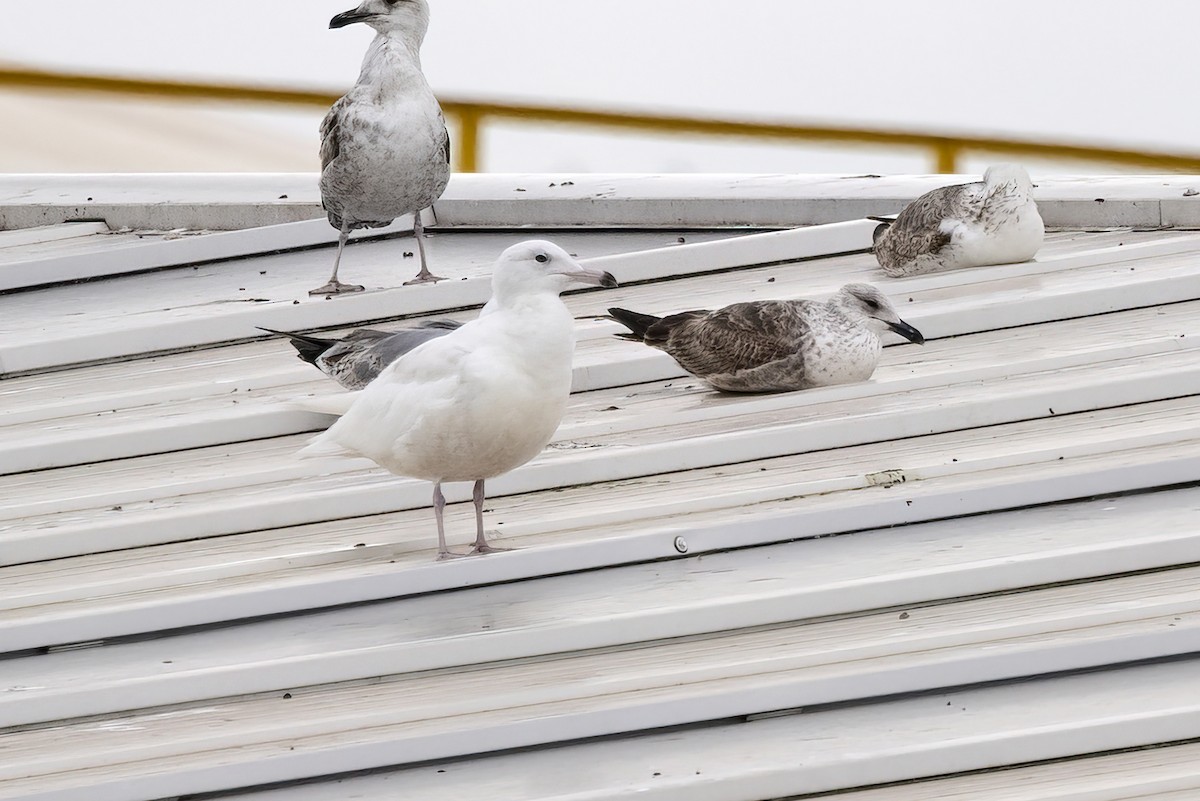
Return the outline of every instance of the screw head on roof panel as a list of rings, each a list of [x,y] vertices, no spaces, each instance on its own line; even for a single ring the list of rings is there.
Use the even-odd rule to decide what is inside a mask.
[[[683,536],[677,536],[674,541],[674,546],[677,551],[682,554],[686,554],[688,551],[688,545]]]

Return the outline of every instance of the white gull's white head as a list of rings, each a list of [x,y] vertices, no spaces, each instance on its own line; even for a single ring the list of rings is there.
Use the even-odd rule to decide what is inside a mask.
[[[494,270],[492,282],[493,297],[489,305],[495,307],[527,297],[542,295],[558,295],[575,283],[579,283],[608,287],[616,287],[616,281],[609,273],[585,268],[559,246],[544,240],[530,240],[509,247],[501,255]]]
[[[338,422],[317,437],[301,452],[303,456],[347,455],[367,457],[394,474],[433,481],[440,559],[452,556],[444,541],[442,482],[474,481],[477,531],[474,553],[493,551],[481,528],[484,480],[508,472],[535,457],[551,439],[565,412],[571,385],[571,364],[575,339],[574,319],[558,295],[574,282],[609,287],[617,285],[610,273],[584,267],[558,245],[544,241],[529,241],[508,248],[498,260],[493,277],[493,297],[478,318],[401,356],[360,392]]]

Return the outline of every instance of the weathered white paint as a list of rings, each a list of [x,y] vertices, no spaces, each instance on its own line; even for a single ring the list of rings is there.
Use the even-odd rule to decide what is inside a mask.
[[[116,276],[151,270],[240,258],[258,254],[336,243],[339,233],[324,220],[311,220],[243,230],[130,243],[96,252],[36,258],[0,266],[0,292],[66,282]],[[412,216],[404,216],[385,228],[359,230],[351,233],[352,239],[374,238],[412,230]]]
[[[458,174],[436,206],[438,225],[490,227],[546,226],[550,227],[599,226],[672,227],[684,223],[699,227],[734,225],[786,226],[821,224],[896,212],[915,197],[939,186],[980,179],[978,175],[847,176],[831,175]],[[174,175],[9,175],[0,180],[0,219],[8,229],[52,224],[71,219],[105,219],[112,227],[240,229],[322,217],[315,174]],[[1198,188],[1194,178],[1180,175],[1055,177],[1037,175],[1035,195],[1044,219],[1052,227],[1091,227],[1121,225],[1160,226],[1173,219],[1194,220],[1200,203],[1184,193]]]
[[[0,353],[0,372],[22,372],[42,368],[250,338],[262,335],[255,327],[262,325],[283,330],[306,329],[349,324],[357,320],[386,318],[400,313],[411,315],[482,305],[490,296],[490,276],[486,268],[463,280],[443,282],[433,286],[405,287],[353,295],[329,302],[319,299],[294,304],[293,299],[269,299],[213,314],[209,300],[198,302],[187,316],[169,313],[137,318],[115,330],[103,320],[97,320],[104,332],[83,332],[72,335],[53,330],[29,343],[18,343]],[[863,250],[869,246],[873,223],[858,221],[821,227],[745,236],[733,240],[679,245],[665,250],[629,253],[618,257],[619,265],[607,258],[602,265],[627,283],[658,278],[675,270],[694,275],[731,268]],[[269,237],[261,230],[215,235],[220,247],[238,249],[238,237]],[[198,253],[212,238],[202,237],[142,246],[147,248],[180,245]],[[485,265],[490,265],[497,254],[492,251],[477,257]],[[180,255],[188,264],[200,260]],[[165,296],[162,303],[177,302]],[[308,280],[297,274],[293,280]]]
[[[138,362],[136,369],[144,380],[129,382],[127,365],[120,363],[86,367],[64,372],[9,379],[0,383],[0,425],[11,425],[219,395],[295,385],[298,392],[317,391],[329,385],[314,369],[299,362],[287,344],[273,338],[247,344],[154,357]],[[612,340],[619,327],[612,322],[591,320],[590,315],[602,312],[604,303],[624,303],[638,308],[663,312],[684,308],[684,301],[695,300],[711,307],[755,292],[766,276],[778,279],[769,285],[774,296],[812,296],[817,293],[799,282],[811,274],[825,283],[824,272],[841,272],[844,277],[855,277],[857,256],[804,263],[802,269],[758,269],[700,279],[690,278],[599,294],[568,296],[567,303],[579,320],[580,343],[576,361],[576,392],[675,376],[667,371],[668,358],[651,349]],[[1109,317],[1094,317],[1046,331],[1009,327],[1000,335],[1022,352],[1031,348],[1043,352],[1070,337],[1087,337],[1092,330],[1107,326]],[[908,361],[922,354],[936,354],[936,358],[922,360],[921,372],[956,364],[962,350],[947,351],[934,342],[923,348],[903,348],[889,353],[884,367],[894,358]],[[1135,327],[1121,333],[1121,340],[1132,341],[1144,335],[1157,336],[1162,328],[1144,332]],[[608,366],[633,373],[600,379],[592,372]],[[1086,237],[1116,247],[1119,240],[1111,235]],[[933,293],[928,296],[948,311],[946,293]],[[905,304],[905,315],[923,314],[922,304]],[[438,313],[456,319],[469,319],[475,312]],[[1173,319],[1178,307],[1173,305],[1162,310],[1163,319]],[[816,269],[827,260],[833,265],[818,274]],[[893,294],[902,300],[920,295]],[[1173,333],[1187,333],[1186,324]],[[932,285],[926,291],[946,288]]]
[[[813,797],[813,801],[942,801],[1188,801],[1200,797],[1200,745],[1192,744],[1076,759],[1015,769],[1011,768],[836,795]],[[316,801],[316,796],[306,797],[302,801]]]
[[[26,732],[11,764],[0,767],[0,797],[60,801],[100,797],[120,801],[161,798],[172,792],[200,793],[385,766],[473,755],[476,767],[488,764],[478,754],[544,744],[552,729],[555,742],[656,728],[659,720],[699,717],[696,695],[704,689],[715,690],[704,700],[710,720],[731,717],[757,704],[784,709],[820,686],[827,692],[872,680],[870,661],[856,671],[793,670],[735,689],[737,683],[716,679],[708,686],[671,685],[658,690],[606,687],[603,675],[576,680],[595,687],[590,698],[563,698],[571,680],[559,673],[546,686],[528,685],[511,669],[505,685],[492,683],[504,670],[459,675],[463,694],[450,696],[437,685],[455,683],[451,677],[428,677],[420,689],[390,682],[344,688],[330,719],[309,719],[329,697],[297,691],[290,703],[277,695],[247,701],[240,711],[220,705],[143,714],[114,721]],[[557,756],[557,794],[570,787],[577,798],[583,782],[603,781],[611,798],[616,787],[642,798],[756,799],[833,790],[1200,737],[1200,683],[1195,682],[1195,659],[871,705],[849,710],[766,719],[735,727],[741,759],[728,759],[730,728],[720,727],[565,747],[569,753],[537,752],[500,758],[519,761],[538,784]],[[509,797],[488,786],[486,773],[458,769],[432,793],[420,780],[402,788],[406,798]],[[254,723],[241,738],[233,730],[247,714]],[[1194,624],[1180,627],[1181,641],[1200,629]],[[1157,621],[1157,638],[1169,637],[1165,621]],[[449,715],[433,717],[427,697]],[[793,758],[803,743],[805,759]],[[431,777],[433,768],[413,771]],[[722,751],[709,752],[721,740]]]
[[[443,758],[468,762],[351,780],[356,791],[406,797],[744,799],[818,793],[1200,737],[1200,704],[1191,663],[1118,670],[1118,662],[1197,652],[1200,606],[1190,565],[1200,563],[1196,489],[1104,497],[1200,480],[1196,237],[1157,233],[1051,236],[1038,262],[880,283],[935,341],[927,348],[889,348],[875,382],[787,396],[728,399],[675,379],[661,356],[612,338],[613,324],[586,320],[610,304],[661,312],[746,298],[816,295],[874,273],[868,254],[724,271],[752,248],[767,262],[792,232],[688,248],[666,233],[574,234],[591,257],[642,251],[627,273],[647,283],[567,299],[581,326],[577,396],[554,449],[491,487],[487,520],[518,553],[433,565],[426,487],[353,465],[290,462],[299,435],[230,444],[245,435],[294,432],[249,399],[319,391],[321,379],[274,341],[0,382],[0,437],[12,455],[39,442],[68,462],[72,446],[115,457],[146,451],[136,440],[160,436],[180,451],[0,477],[0,558],[45,559],[0,569],[0,650],[18,650],[242,620],[226,628],[7,659],[0,674],[0,724],[41,721],[48,727],[1,732],[0,797],[152,799]],[[438,312],[463,295],[452,285],[422,312],[361,298],[292,303],[287,293],[329,254],[321,249],[14,295],[0,324],[40,347],[115,333],[132,349],[138,331],[212,331],[278,305],[314,327]],[[632,740],[639,730],[1087,667],[1097,674],[677,732]],[[438,234],[429,241],[462,261],[468,277],[507,234]],[[397,243],[358,244],[364,274],[394,274]],[[665,214],[668,204],[633,195],[683,191],[648,181],[607,208]],[[1130,196],[1130,204],[1072,202],[1119,219],[1169,202]],[[225,291],[230,281],[275,299],[251,310]],[[1186,792],[1161,774],[1113,787]],[[726,214],[735,204],[700,198],[672,208]],[[448,511],[452,540],[462,537],[471,511],[458,503]],[[556,750],[553,744],[599,734],[616,739]],[[524,746],[541,749],[487,760],[470,755]],[[338,795],[347,787],[319,785],[282,792]],[[730,760],[730,738],[750,750]]]
[[[100,222],[76,222],[25,229],[0,231],[0,265],[13,259],[13,249],[25,249],[33,245],[38,245],[83,237],[91,237],[101,234],[107,234],[110,230],[106,223]]]
[[[653,565],[637,565],[522,584],[473,589],[446,597],[413,599],[80,652],[68,652],[8,663],[0,689],[0,727],[26,724],[382,676],[556,654],[787,623],[832,615],[863,614],[874,608],[936,603],[942,599],[1022,587],[1029,579],[1065,581],[1091,577],[1072,574],[1084,552],[1152,550],[1148,537],[1129,543],[1127,532],[1153,518],[1156,539],[1200,536],[1184,515],[1162,515],[1160,505],[1195,502],[1200,493],[1189,490],[1164,497],[1081,503],[1057,510],[1035,509],[998,514],[989,526],[927,523],[902,532],[871,532]],[[963,647],[985,650],[993,643],[1040,635],[1033,652],[1041,654],[1082,633],[1115,643],[1118,629],[1139,619],[1200,615],[1196,568],[956,603],[909,612],[898,631],[894,610],[851,621],[806,624],[780,640],[778,634],[749,636],[730,650],[749,650],[763,636],[775,643],[771,663],[764,655],[755,669],[762,673],[788,669],[780,660],[801,659],[797,664],[873,659],[890,654]],[[1154,655],[1179,654],[1183,638],[1158,642]],[[663,644],[661,661],[695,662]],[[944,673],[930,669],[926,679],[944,681]],[[1006,537],[995,538],[994,526],[1003,527]]]
[[[1200,393],[1200,364],[1191,351],[1181,351],[1044,371],[1034,366],[1030,372],[897,392],[796,409],[774,397],[721,406],[725,414],[715,417],[702,407],[698,414],[636,419],[636,428],[578,431],[590,447],[546,452],[528,464],[490,482],[490,498],[599,481],[612,481],[796,454],[1149,402]],[[426,507],[429,502],[426,482],[391,479],[354,486],[343,480],[346,460],[310,460],[310,475],[334,474],[334,480],[322,488],[320,481],[290,482],[285,493],[263,493],[255,489],[214,509],[210,503],[176,503],[138,524],[129,515],[108,515],[44,529],[6,526],[0,529],[0,564],[12,564],[252,530]],[[160,432],[163,438],[188,435],[192,426],[180,425]],[[466,488],[453,485],[445,489],[451,502],[462,500]],[[256,426],[254,418],[238,415],[240,425]],[[53,438],[43,438],[42,447],[53,448]],[[190,425],[203,428],[205,420],[200,417]],[[37,443],[24,453],[37,455]]]
[[[287,395],[268,391],[257,370],[243,385],[226,375],[220,396],[213,394],[199,404],[148,407],[142,398],[136,401],[142,408],[107,418],[104,432],[94,430],[93,419],[55,421],[55,434],[37,433],[11,436],[0,450],[0,474],[57,467],[255,438],[317,430],[325,424],[320,417],[277,405]],[[1123,308],[1155,305],[1170,296],[1177,300],[1200,296],[1200,273],[1186,264],[1174,269],[1131,260],[1132,269],[1114,274],[1113,255],[1140,256],[1147,247],[1135,245],[1062,259],[1066,266],[1087,265],[1074,270],[1057,270],[1030,288],[1019,278],[993,281],[993,294],[946,298],[945,286],[926,289],[909,288],[907,297],[918,301],[904,316],[931,337],[959,336],[975,332],[1097,314]],[[576,367],[576,389],[596,389],[680,375],[678,367],[664,355],[605,337],[601,347],[591,349]],[[1183,338],[1169,347],[1190,347],[1200,342],[1200,335],[1188,341],[1186,333],[1200,334],[1191,323],[1181,326]],[[1031,370],[1058,369],[1077,362],[1032,366]],[[997,367],[1005,373],[1021,370],[1005,360]],[[695,246],[703,248],[745,243],[741,241]],[[50,407],[43,402],[35,403],[41,414]],[[1123,357],[1119,350],[1099,360]],[[188,423],[180,424],[179,415],[189,412]],[[982,374],[969,376],[969,380],[994,376]]]
[[[1168,741],[1194,727],[1195,662],[1189,662],[932,695],[928,697],[680,732],[586,744],[389,772],[330,783],[235,796],[240,801],[332,801],[350,796],[367,801],[389,801],[399,796],[441,801],[502,796],[537,801],[598,801],[602,799],[652,799],[656,801],[753,801],[917,779],[1126,748],[1136,743]],[[1118,771],[1089,773],[1086,783],[1100,789],[1093,795],[1070,793],[1080,785],[1057,785],[1026,795],[1018,780],[1028,773],[1005,771],[992,778],[1005,789],[989,796],[947,796],[944,801],[1115,801],[1142,797],[1120,789],[1141,787],[1164,792],[1196,784],[1196,746],[1190,746],[1102,758],[1098,764],[1115,766]],[[896,796],[881,792],[869,801],[943,801],[935,785],[895,788]],[[1088,770],[1089,760],[1065,775],[1073,778]],[[728,757],[735,743],[738,759]]]
[[[637,480],[560,488],[523,499],[494,498],[493,524],[505,526],[506,536],[530,546],[601,538],[647,525],[704,521],[753,504],[781,503],[798,496],[868,487],[865,477],[901,467],[911,480],[1043,464],[1169,446],[1191,440],[1200,412],[1188,398],[992,428],[983,439],[974,430],[740,464],[726,465],[665,475],[653,481]],[[184,543],[157,547],[148,552],[129,551],[73,558],[69,578],[63,578],[52,562],[7,571],[14,605],[110,598],[129,592],[148,597],[150,591],[172,586],[179,575],[201,583],[258,575],[264,580],[299,564],[311,569],[321,565],[378,569],[389,560],[423,565],[429,545],[429,511],[416,510],[382,518],[340,519],[302,528],[222,536],[203,545]],[[153,519],[181,486],[215,508],[236,504],[242,486],[267,493],[273,484],[291,484],[295,476],[275,471],[275,459],[291,454],[296,441],[284,439],[265,446],[254,443],[194,454],[184,462],[174,455],[153,458],[139,471],[122,470],[119,464],[101,474],[83,468],[57,482],[60,492],[70,493],[90,479],[136,488],[155,481],[162,488],[119,510],[107,509],[111,523],[129,525]],[[361,472],[346,477],[348,482],[387,482],[395,479]],[[45,516],[24,518],[32,525],[64,524],[70,521]],[[33,491],[38,473],[28,483],[15,485],[12,492]],[[140,558],[152,559],[156,570],[146,571]],[[450,506],[451,521],[466,509]],[[368,550],[352,553],[349,547],[360,543]],[[664,498],[663,486],[677,487]]]
[[[312,251],[249,258],[218,266],[153,273],[81,286],[57,288],[54,293],[26,293],[1,299],[0,333],[8,334],[14,343],[0,353],[0,367],[10,372],[154,351],[197,344],[241,340],[262,335],[255,325],[301,330],[351,325],[362,321],[392,319],[482,304],[488,295],[487,277],[496,252],[519,237],[490,234],[457,234],[427,242],[439,263],[455,263],[454,273],[469,280],[455,284],[376,291],[330,301],[307,297],[312,272],[327,269],[328,252]],[[876,281],[891,291],[905,292],[907,284],[877,277],[874,259],[866,254],[846,260],[828,259],[707,277],[705,271],[726,269],[737,264],[714,256],[740,248],[736,239],[720,246],[708,262],[689,249],[676,274],[691,284],[576,293],[570,296],[577,316],[594,315],[632,295],[677,304],[684,298],[714,306],[751,296],[792,297],[831,293],[850,280]],[[626,265],[607,264],[627,284],[655,274],[638,266],[644,256],[661,263],[676,259],[677,242],[648,252],[644,248],[665,238],[654,234],[568,234],[554,238],[578,253],[625,253]],[[1048,246],[1046,262],[986,269],[974,278],[952,275],[922,278],[914,288],[944,289],[976,280],[1010,278],[1054,272],[1074,266],[1092,266],[1107,257],[1101,253],[1082,255]],[[1169,256],[1196,250],[1194,236],[1173,236],[1155,241],[1124,234],[1099,237],[1116,260]],[[363,243],[353,250],[359,280],[395,285],[398,242]],[[758,256],[743,255],[745,264],[777,256],[768,247]],[[858,235],[869,236],[868,227],[859,226]],[[1061,265],[1054,259],[1071,256]],[[781,240],[766,234],[776,246]]]
[[[18,605],[26,594],[34,606],[0,613],[0,630],[9,649],[28,648],[380,599],[678,557],[674,539],[683,535],[691,555],[826,534],[933,520],[1194,480],[1200,475],[1200,446],[1195,441],[1059,460],[1052,449],[1033,462],[978,470],[962,460],[900,489],[873,488],[864,474],[834,470],[799,485],[772,486],[767,492],[730,497],[713,504],[679,504],[680,511],[647,509],[642,503],[628,510],[600,514],[586,506],[578,511],[587,522],[552,517],[525,525],[546,528],[545,536],[516,540],[528,548],[496,559],[432,564],[428,512],[410,513],[398,533],[396,522],[380,522],[384,532],[365,535],[351,526],[336,522],[326,529],[327,557],[303,550],[276,563],[233,551],[223,558],[259,571],[248,575],[237,570],[224,581],[219,573],[205,575],[203,554],[170,575],[165,586],[141,588],[133,573],[124,595],[119,585],[108,587],[106,602],[95,601],[96,586],[85,583],[66,595],[37,597],[38,584],[15,595]],[[1149,567],[1194,562],[1196,544],[1167,545],[1167,562],[1151,560]],[[1104,562],[1106,572],[1120,572],[1136,561],[1125,554],[1124,561]],[[129,567],[136,572],[157,561],[150,550]],[[387,544],[360,550],[356,545],[381,542]],[[286,528],[275,535],[288,539]]]

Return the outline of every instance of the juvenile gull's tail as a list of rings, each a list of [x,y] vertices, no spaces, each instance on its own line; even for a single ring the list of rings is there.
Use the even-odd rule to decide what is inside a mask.
[[[299,357],[306,362],[315,365],[315,360],[340,341],[335,339],[327,339],[296,333],[279,331],[263,327],[256,327],[260,330],[289,338],[290,342],[297,351]]]
[[[643,341],[649,328],[662,319],[656,316],[634,312],[629,310],[614,307],[608,309],[609,317],[630,329],[630,333],[620,333],[615,336],[622,338],[639,342]]]

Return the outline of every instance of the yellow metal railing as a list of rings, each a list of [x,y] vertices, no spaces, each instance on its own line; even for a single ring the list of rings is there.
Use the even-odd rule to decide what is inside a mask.
[[[728,137],[793,142],[808,142],[912,148],[931,152],[936,172],[955,173],[960,157],[967,153],[1063,160],[1078,160],[1171,172],[1200,173],[1200,154],[1182,154],[1013,139],[770,122],[716,120],[673,115],[625,113],[528,105],[441,99],[442,108],[458,125],[456,170],[463,172],[480,171],[481,134],[487,122],[512,121],[596,128],[612,128],[646,132],[650,134]],[[97,93],[181,100],[316,106],[329,106],[338,95],[324,91],[54,73],[29,70],[0,69],[0,88],[34,89],[58,92]]]

